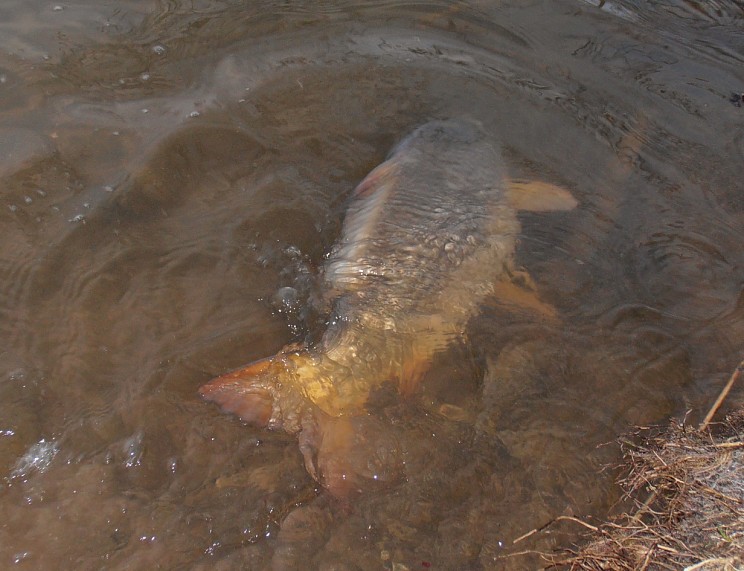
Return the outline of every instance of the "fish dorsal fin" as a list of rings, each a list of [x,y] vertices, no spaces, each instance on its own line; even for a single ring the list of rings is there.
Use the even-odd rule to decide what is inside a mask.
[[[538,211],[565,211],[573,209],[578,203],[569,191],[559,186],[550,183],[539,181],[530,181],[515,179],[507,180],[506,189],[506,195],[509,203],[515,210]]]

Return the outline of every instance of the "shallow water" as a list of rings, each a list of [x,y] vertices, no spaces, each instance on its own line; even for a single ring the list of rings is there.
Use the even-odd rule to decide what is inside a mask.
[[[3,2],[0,23],[0,566],[36,569],[249,568],[398,569],[525,569],[540,565],[539,558],[510,553],[569,546],[580,530],[566,521],[514,545],[514,539],[560,515],[603,516],[618,497],[611,472],[597,469],[617,459],[617,447],[604,445],[636,424],[664,422],[670,415],[702,417],[740,357],[743,334],[744,112],[730,96],[744,91],[744,12],[734,1],[388,2],[161,2]],[[492,298],[469,326],[466,340],[439,357],[414,398],[381,395],[379,406],[397,427],[405,462],[405,481],[342,504],[322,493],[306,473],[293,437],[250,428],[197,398],[197,388],[212,377],[321,330],[324,316],[312,311],[316,270],[339,235],[348,193],[397,141],[428,118],[474,117],[501,142],[513,176],[539,178],[568,187],[581,204],[571,213],[524,214],[517,259],[561,317],[554,323],[511,312]],[[282,303],[286,291],[297,291],[297,303]]]

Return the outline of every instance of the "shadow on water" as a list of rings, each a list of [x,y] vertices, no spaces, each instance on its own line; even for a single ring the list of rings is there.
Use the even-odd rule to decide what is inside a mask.
[[[541,565],[538,556],[510,557],[515,551],[569,546],[577,531],[569,525],[513,545],[512,540],[560,515],[604,516],[617,499],[611,472],[598,469],[618,457],[611,441],[632,426],[705,411],[741,355],[744,321],[742,281],[744,114],[731,93],[742,93],[743,11],[735,2],[411,2],[320,3],[130,2],[85,4],[6,3],[0,11],[0,289],[0,560],[5,568],[123,568],[524,569]],[[497,299],[487,299],[461,343],[438,355],[418,394],[405,400],[384,386],[368,406],[396,429],[405,463],[403,482],[344,503],[327,496],[306,474],[294,437],[247,427],[198,399],[197,388],[209,378],[324,330],[317,273],[339,233],[350,191],[410,129],[431,118],[474,117],[504,146],[504,159],[514,177],[539,178],[569,187],[580,203],[576,210],[558,215],[523,214],[516,258],[561,317],[555,324],[512,312]]]

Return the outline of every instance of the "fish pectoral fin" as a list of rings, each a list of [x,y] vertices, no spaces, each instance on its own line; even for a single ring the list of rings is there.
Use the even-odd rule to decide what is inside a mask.
[[[402,364],[399,382],[399,393],[405,396],[411,396],[416,390],[424,376],[429,369],[431,364],[431,355],[423,351],[414,350]]]
[[[504,280],[494,283],[494,295],[500,304],[511,306],[534,313],[543,318],[552,319],[556,318],[556,311],[553,306],[542,301],[538,296],[535,291],[525,289],[510,281]]]
[[[409,396],[415,392],[428,370],[435,355],[446,348],[453,339],[462,333],[454,330],[437,316],[429,316],[413,322],[415,333],[410,341],[410,345],[406,348],[399,370],[398,384],[400,395]]]
[[[569,190],[556,185],[541,181],[529,181],[513,179],[507,180],[506,189],[507,200],[512,208],[519,210],[542,212],[547,211],[566,211],[575,208],[578,203]]]
[[[537,287],[531,275],[525,269],[515,269],[513,268],[508,270],[509,275],[515,286],[517,286],[530,292],[537,292]]]

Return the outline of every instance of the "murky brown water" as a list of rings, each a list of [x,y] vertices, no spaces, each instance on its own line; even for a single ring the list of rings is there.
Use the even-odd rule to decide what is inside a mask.
[[[744,110],[730,101],[731,93],[744,91],[744,12],[734,1],[382,2],[88,2],[47,3],[10,0],[0,10],[0,566],[34,569],[302,569],[526,569],[540,565],[538,557],[504,557],[517,551],[570,545],[578,529],[565,523],[513,546],[513,539],[559,515],[603,516],[618,496],[610,473],[596,470],[616,457],[615,446],[600,447],[636,423],[659,422],[690,409],[703,414],[740,357],[744,335],[744,186]],[[572,213],[523,215],[518,260],[561,316],[559,325],[514,315],[491,299],[470,326],[467,340],[438,359],[416,398],[381,403],[397,427],[406,464],[405,482],[341,505],[320,491],[306,473],[294,438],[247,427],[197,398],[197,388],[214,375],[274,351],[321,328],[323,316],[308,310],[316,269],[338,236],[348,193],[400,138],[428,118],[475,117],[504,145],[512,173],[542,178],[569,187],[581,203]],[[275,300],[282,286],[298,290],[298,307],[284,307]]]

